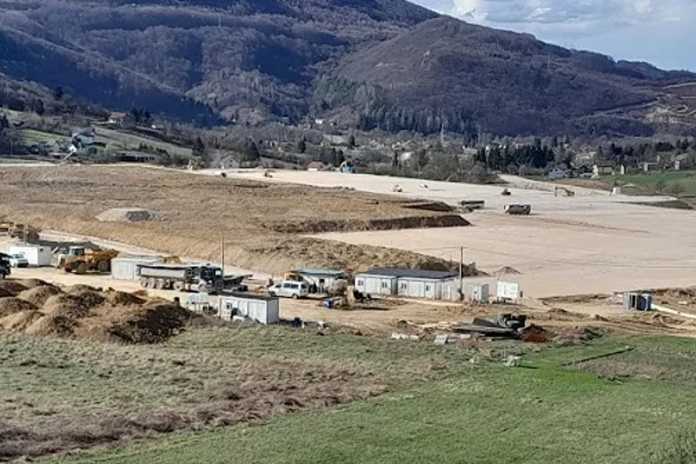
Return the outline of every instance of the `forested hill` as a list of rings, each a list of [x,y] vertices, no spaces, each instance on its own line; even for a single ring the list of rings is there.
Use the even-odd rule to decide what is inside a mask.
[[[663,122],[650,119],[649,111],[659,104],[673,108],[679,98],[665,88],[696,78],[687,73],[664,72],[646,64],[616,62],[602,55],[572,51],[540,42],[530,36],[484,28],[439,15],[402,0],[111,0],[0,0],[0,72],[16,80],[36,81],[47,88],[63,87],[69,94],[114,109],[146,108],[155,113],[193,121],[256,124],[271,120],[296,123],[308,117],[330,119],[340,126],[391,130],[413,130],[426,133],[448,130],[466,133],[490,132],[511,135],[533,133],[651,133]],[[679,130],[688,130],[690,122],[679,120]]]

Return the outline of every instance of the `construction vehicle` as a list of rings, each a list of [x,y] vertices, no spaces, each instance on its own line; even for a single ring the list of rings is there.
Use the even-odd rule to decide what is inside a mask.
[[[11,273],[10,256],[0,252],[0,280],[6,279]]]
[[[0,223],[0,235],[6,235],[12,238],[19,239],[28,242],[35,242],[39,240],[41,230],[26,224],[22,224],[11,222]]]
[[[216,266],[196,264],[183,264],[159,262],[151,264],[143,264],[138,266],[138,271],[141,286],[146,289],[170,289],[178,291],[189,291],[212,294],[221,292],[224,288],[224,280],[222,269]]]
[[[531,205],[525,204],[527,205],[517,204],[505,205],[505,213],[509,215],[531,215]]]
[[[111,261],[118,256],[118,252],[114,250],[88,250],[84,247],[78,246],[69,246],[65,252],[57,254],[54,259],[57,268],[62,269],[66,272],[78,274],[84,274],[90,272],[108,273],[111,269]]]
[[[569,189],[564,187],[560,187],[556,186],[554,189],[554,197],[558,197],[560,192],[561,193],[567,197],[573,197],[575,196],[575,192]]]

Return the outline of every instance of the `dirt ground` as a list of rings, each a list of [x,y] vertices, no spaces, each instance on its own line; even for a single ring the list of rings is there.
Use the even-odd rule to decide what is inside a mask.
[[[465,261],[476,263],[482,271],[492,273],[506,265],[517,270],[522,274],[514,276],[527,296],[537,298],[565,295],[603,293],[652,288],[687,287],[696,284],[696,255],[692,252],[696,246],[696,212],[635,205],[631,202],[658,202],[668,199],[661,197],[611,196],[606,192],[588,189],[575,188],[576,196],[571,198],[553,195],[553,184],[503,176],[510,183],[511,197],[500,196],[501,187],[427,181],[427,189],[420,186],[424,181],[366,175],[348,175],[335,173],[278,171],[273,173],[272,182],[292,182],[326,186],[337,186],[387,194],[396,182],[405,189],[402,196],[455,203],[462,200],[486,200],[486,209],[465,216],[472,226],[463,228],[335,233],[320,234],[315,237],[342,241],[356,245],[389,246],[447,259],[457,259],[461,245],[465,248]],[[502,214],[503,206],[509,203],[532,204],[533,214],[528,217],[513,217]],[[257,172],[242,171],[228,175],[244,178],[262,178]]]
[[[330,267],[359,270],[378,265],[387,265],[441,269],[451,264],[426,256],[391,248],[357,246],[302,237],[301,232],[365,230],[395,227],[412,227],[440,222],[444,225],[467,224],[459,215],[405,208],[400,199],[337,188],[317,188],[287,184],[277,185],[252,181],[193,176],[181,171],[129,166],[42,166],[0,168],[0,215],[17,222],[26,222],[41,228],[124,242],[165,253],[211,261],[219,261],[222,237],[224,237],[226,262],[237,267],[278,274],[299,267]],[[137,222],[98,222],[95,217],[112,208],[143,208],[155,213],[159,220]]]

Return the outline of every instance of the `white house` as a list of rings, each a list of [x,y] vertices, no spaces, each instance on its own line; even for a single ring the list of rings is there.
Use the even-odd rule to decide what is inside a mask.
[[[435,300],[455,300],[459,298],[459,285],[457,273],[448,272],[386,268],[376,268],[355,276],[355,289],[366,295],[397,296]]]

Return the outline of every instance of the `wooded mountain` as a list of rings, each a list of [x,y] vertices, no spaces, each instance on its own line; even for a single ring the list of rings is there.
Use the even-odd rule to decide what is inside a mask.
[[[685,72],[665,72],[644,63],[616,62],[602,55],[569,50],[541,42],[530,36],[480,27],[434,13],[401,0],[0,0],[0,72],[16,80],[35,81],[48,88],[63,87],[68,93],[113,109],[147,108],[154,113],[204,123],[221,122],[253,124],[275,119],[296,123],[307,117],[333,120],[340,126],[393,131],[409,130],[433,134],[443,129],[472,135],[482,132],[511,135],[543,134],[624,134],[651,135],[656,129],[683,133],[693,130],[688,96],[696,76]]]

